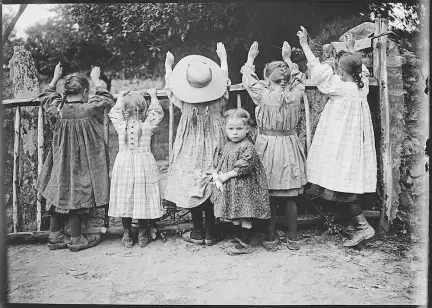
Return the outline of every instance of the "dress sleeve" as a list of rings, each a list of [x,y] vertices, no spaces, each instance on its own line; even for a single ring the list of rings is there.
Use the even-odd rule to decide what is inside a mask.
[[[237,173],[239,177],[251,174],[254,168],[254,162],[255,164],[254,155],[254,149],[252,145],[249,145],[243,148],[242,147],[238,160],[233,164],[234,169],[233,170]]]
[[[62,96],[58,93],[56,92],[56,88],[55,86],[53,87],[49,87],[47,88],[38,95],[38,99],[40,100],[42,106],[45,111],[46,112],[52,116],[57,114],[57,108],[61,102],[62,100]]]
[[[117,133],[121,133],[124,132],[126,124],[126,121],[124,115],[124,111],[117,106],[115,105],[110,111],[108,114],[109,117]]]
[[[165,81],[166,83],[165,88],[166,94],[171,103],[177,107],[182,111],[183,101],[179,100],[172,92],[171,87],[171,78],[172,72],[166,72],[165,77]]]
[[[255,72],[255,67],[256,66],[252,65],[244,64],[240,71],[242,74],[242,82],[248,93],[252,99],[254,103],[258,105],[259,104],[261,103],[262,96],[263,90],[264,92],[265,87],[262,83],[258,78]]]
[[[96,92],[95,95],[90,98],[88,103],[90,104],[95,113],[99,113],[108,107],[109,107],[113,104],[114,100],[114,99],[111,93],[103,87],[101,86],[100,86],[96,88]]]
[[[144,126],[149,127],[153,130],[157,127],[157,126],[162,120],[164,116],[164,113],[162,108],[157,98],[156,100],[152,100],[148,110],[146,118],[143,124]]]
[[[333,70],[331,66],[327,64],[321,64],[317,58],[314,58],[313,60],[307,63],[308,68],[311,69],[311,77],[312,81],[316,84],[319,91],[325,94],[332,96],[337,96],[343,94],[343,82],[338,75],[334,74]]]
[[[290,65],[289,63],[290,73],[289,89],[290,91],[294,90],[298,90],[302,92],[306,91],[305,90],[304,82],[303,81],[305,80],[306,76],[303,72],[300,71],[297,64],[295,63],[291,63]]]

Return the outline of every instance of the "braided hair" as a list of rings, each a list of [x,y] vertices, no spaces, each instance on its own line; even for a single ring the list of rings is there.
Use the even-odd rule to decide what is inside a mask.
[[[135,92],[131,92],[124,97],[125,108],[124,112],[126,123],[125,138],[126,138],[125,142],[127,142],[128,135],[127,133],[129,124],[128,119],[135,113],[136,118],[139,122],[143,122],[146,118],[149,105],[146,100],[144,96],[140,93]],[[141,125],[136,126],[134,127],[138,129],[135,133],[136,138],[136,144],[138,147],[138,142],[142,134]]]
[[[290,79],[290,69],[287,63],[280,61],[273,61],[267,64],[266,63],[263,73],[264,78],[268,81],[267,85],[270,86],[270,81],[280,85],[282,90],[281,104],[279,109],[280,111],[289,103],[288,96],[285,92],[286,86]]]
[[[360,89],[364,87],[364,84],[361,79],[362,71],[362,63],[361,56],[358,54],[350,52],[346,52],[342,54],[341,54],[338,59],[339,67],[348,74],[351,75],[358,88]]]
[[[58,111],[60,112],[63,107],[66,102],[67,104],[67,95],[76,94],[82,93],[85,89],[89,90],[90,86],[90,85],[88,80],[85,75],[76,73],[68,75],[67,75],[64,80],[64,90],[61,103],[60,103],[58,107]]]

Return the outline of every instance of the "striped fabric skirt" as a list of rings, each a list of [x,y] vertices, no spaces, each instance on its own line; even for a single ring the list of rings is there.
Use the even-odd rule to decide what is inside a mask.
[[[110,196],[109,211],[109,216],[116,217],[129,217],[135,219],[155,219],[160,218],[163,214],[163,208],[161,203],[159,170],[154,157],[152,153],[147,151],[126,151],[118,152],[112,171]]]

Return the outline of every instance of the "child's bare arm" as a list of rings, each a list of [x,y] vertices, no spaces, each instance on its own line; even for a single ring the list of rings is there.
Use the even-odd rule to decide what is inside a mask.
[[[343,39],[346,47],[347,47],[348,52],[350,52],[354,53],[355,51],[354,49],[355,41],[352,34],[350,33],[346,35],[345,35]]]
[[[58,81],[62,75],[62,67],[60,62],[56,65],[52,80],[48,87],[39,94],[38,97],[45,111],[53,115],[57,114],[57,108],[59,104],[60,104],[62,100],[62,96],[56,92],[56,86]]]
[[[216,52],[220,60],[221,64],[221,69],[227,72],[227,78],[228,76],[228,70],[227,55],[225,47],[223,43],[222,42],[218,42]]]
[[[286,63],[291,67],[293,63],[291,59],[292,49],[288,42],[286,41],[283,42],[282,51],[282,57],[285,63]]]
[[[299,41],[308,62],[311,62],[315,57],[312,52],[309,45],[308,44],[307,39],[308,33],[307,35],[307,30],[302,26],[300,26],[301,30],[297,32],[297,36],[299,37]]]
[[[156,94],[156,89],[152,88],[149,89],[144,92],[146,92],[150,95],[151,99],[151,101],[144,124],[146,125],[150,125],[152,129],[156,128],[156,126],[160,123],[164,116],[164,113],[162,108],[159,103],[159,101]]]
[[[258,42],[255,41],[251,46],[249,51],[248,54],[247,64],[249,65],[253,65],[254,63],[254,61],[257,56],[259,52],[258,47]]]

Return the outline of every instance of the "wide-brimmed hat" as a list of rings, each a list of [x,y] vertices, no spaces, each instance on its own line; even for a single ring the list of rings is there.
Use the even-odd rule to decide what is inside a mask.
[[[171,89],[174,95],[179,99],[188,103],[198,103],[211,101],[222,97],[227,89],[227,78],[223,73],[221,67],[212,60],[206,57],[199,55],[189,55],[180,60],[174,68],[171,77]]]

